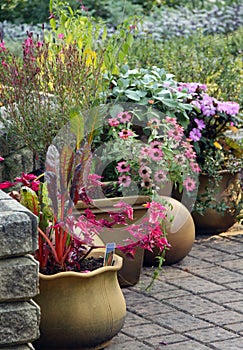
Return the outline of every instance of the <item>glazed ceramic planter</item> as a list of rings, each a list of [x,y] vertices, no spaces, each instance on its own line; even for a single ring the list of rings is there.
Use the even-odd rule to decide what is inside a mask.
[[[168,250],[166,250],[165,257],[165,263],[163,264],[170,265],[176,263],[183,259],[190,251],[193,245],[195,238],[195,228],[192,216],[186,207],[178,201],[173,198],[169,197],[161,196],[169,204],[164,206],[167,208],[167,214],[165,222],[167,238],[168,242],[171,244],[171,248]],[[156,257],[159,252],[159,248],[155,248],[153,252],[145,251],[144,260],[144,265],[149,266],[154,266],[158,265]],[[171,221],[172,217],[174,219]]]
[[[94,350],[103,349],[122,328],[124,324],[126,312],[126,306],[124,298],[117,279],[117,273],[122,266],[122,258],[115,254],[114,259],[115,262],[113,266],[102,267],[91,272],[86,273],[70,272],[64,272],[49,276],[40,274],[40,294],[34,299],[41,309],[41,323],[40,327],[41,337],[33,344],[36,349],[41,349],[45,350],[54,349],[64,350],[71,349],[87,350],[96,349]],[[92,256],[97,257],[104,255],[104,250],[97,250],[92,251]]]
[[[236,208],[235,207],[240,200],[241,196],[242,196],[240,182],[240,173],[232,174],[226,171],[221,171],[220,174],[222,178],[220,182],[219,188],[216,189],[217,192],[215,194],[216,204],[220,205],[223,200],[229,207],[223,214],[219,213],[217,210],[209,208],[206,209],[204,215],[200,215],[200,214],[194,211],[192,214],[195,224],[196,229],[196,233],[204,234],[216,234],[227,231],[237,220]],[[200,183],[199,185],[198,194],[200,195],[204,194],[207,187],[209,183],[209,178],[207,174],[201,174],[199,179]]]

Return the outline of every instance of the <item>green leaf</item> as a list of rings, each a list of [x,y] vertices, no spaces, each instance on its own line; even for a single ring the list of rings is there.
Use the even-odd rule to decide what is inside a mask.
[[[84,118],[78,107],[74,108],[71,109],[70,114],[70,122],[71,130],[76,136],[77,147],[79,147],[80,142],[83,140],[84,136]]]
[[[128,90],[126,90],[125,93],[126,96],[130,99],[134,101],[139,101],[141,100],[141,96],[138,91]]]

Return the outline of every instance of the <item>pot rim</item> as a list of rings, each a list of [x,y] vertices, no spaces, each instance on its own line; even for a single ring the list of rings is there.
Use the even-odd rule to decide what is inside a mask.
[[[116,197],[110,198],[94,199],[92,202],[92,206],[98,208],[107,208],[111,209],[112,208],[114,204],[121,201],[132,205],[133,204],[137,205],[142,204],[143,204],[149,201],[150,197],[149,196],[141,195],[131,195],[133,196]],[[83,202],[81,201],[77,201],[79,202],[75,205],[76,209],[86,209],[87,205]]]
[[[115,263],[111,266],[105,266],[98,268],[95,270],[88,272],[87,272],[65,271],[50,275],[46,275],[40,272],[39,273],[39,277],[43,280],[52,280],[65,277],[66,278],[73,277],[86,278],[90,278],[102,273],[110,271],[117,271],[121,269],[122,268],[123,258],[119,256],[115,253],[113,258]],[[88,256],[100,256],[101,254],[104,256],[105,249],[98,248],[100,249],[96,249],[89,254]]]

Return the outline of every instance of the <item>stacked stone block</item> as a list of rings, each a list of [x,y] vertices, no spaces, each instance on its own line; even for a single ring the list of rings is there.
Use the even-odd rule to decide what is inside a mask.
[[[39,337],[40,310],[38,305],[31,299],[38,294],[38,263],[31,255],[37,248],[38,243],[37,238],[37,217],[15,200],[0,190],[0,348],[15,350],[21,350],[34,349],[30,343]]]

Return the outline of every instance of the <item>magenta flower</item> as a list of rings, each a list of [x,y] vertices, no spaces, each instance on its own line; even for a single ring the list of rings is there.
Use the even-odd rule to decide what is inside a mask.
[[[11,187],[15,185],[17,183],[12,183],[8,181],[6,181],[1,183],[0,184],[0,189],[6,189]]]
[[[122,175],[118,177],[118,180],[119,184],[120,184],[125,187],[129,187],[131,183],[131,177],[127,175]]]
[[[130,167],[129,163],[128,165],[126,161],[122,161],[118,163],[116,167],[119,172],[121,173],[125,172],[129,172],[130,171]]]
[[[130,130],[123,129],[122,131],[118,133],[120,138],[124,139],[128,139],[129,137],[134,135],[134,133]]]
[[[4,159],[4,158],[0,156],[0,161],[3,161]]]
[[[6,62],[2,59],[2,60],[1,64],[2,62],[2,66],[7,67],[8,66]]]
[[[148,210],[149,218],[149,222],[156,223],[160,220],[163,219],[165,219],[166,213],[166,208],[161,204],[157,202],[153,201],[145,204],[144,206],[150,210]]]
[[[117,119],[120,120],[121,123],[125,123],[130,121],[132,117],[132,116],[129,112],[125,111],[123,112],[121,112],[117,114]]]
[[[199,129],[195,128],[193,128],[190,132],[189,136],[191,140],[195,141],[199,141],[202,135]]]
[[[130,204],[121,201],[121,202],[118,203],[113,206],[122,210],[122,214],[123,212],[128,218],[129,219],[133,220],[133,209]]]
[[[190,177],[186,178],[183,182],[183,184],[188,192],[189,192],[193,191],[196,187],[196,183],[195,180]]]
[[[149,150],[150,148],[146,146],[143,146],[142,148],[141,146],[139,158],[147,157],[149,154]]]
[[[59,33],[58,35],[58,39],[64,39],[64,34],[63,33]]]

